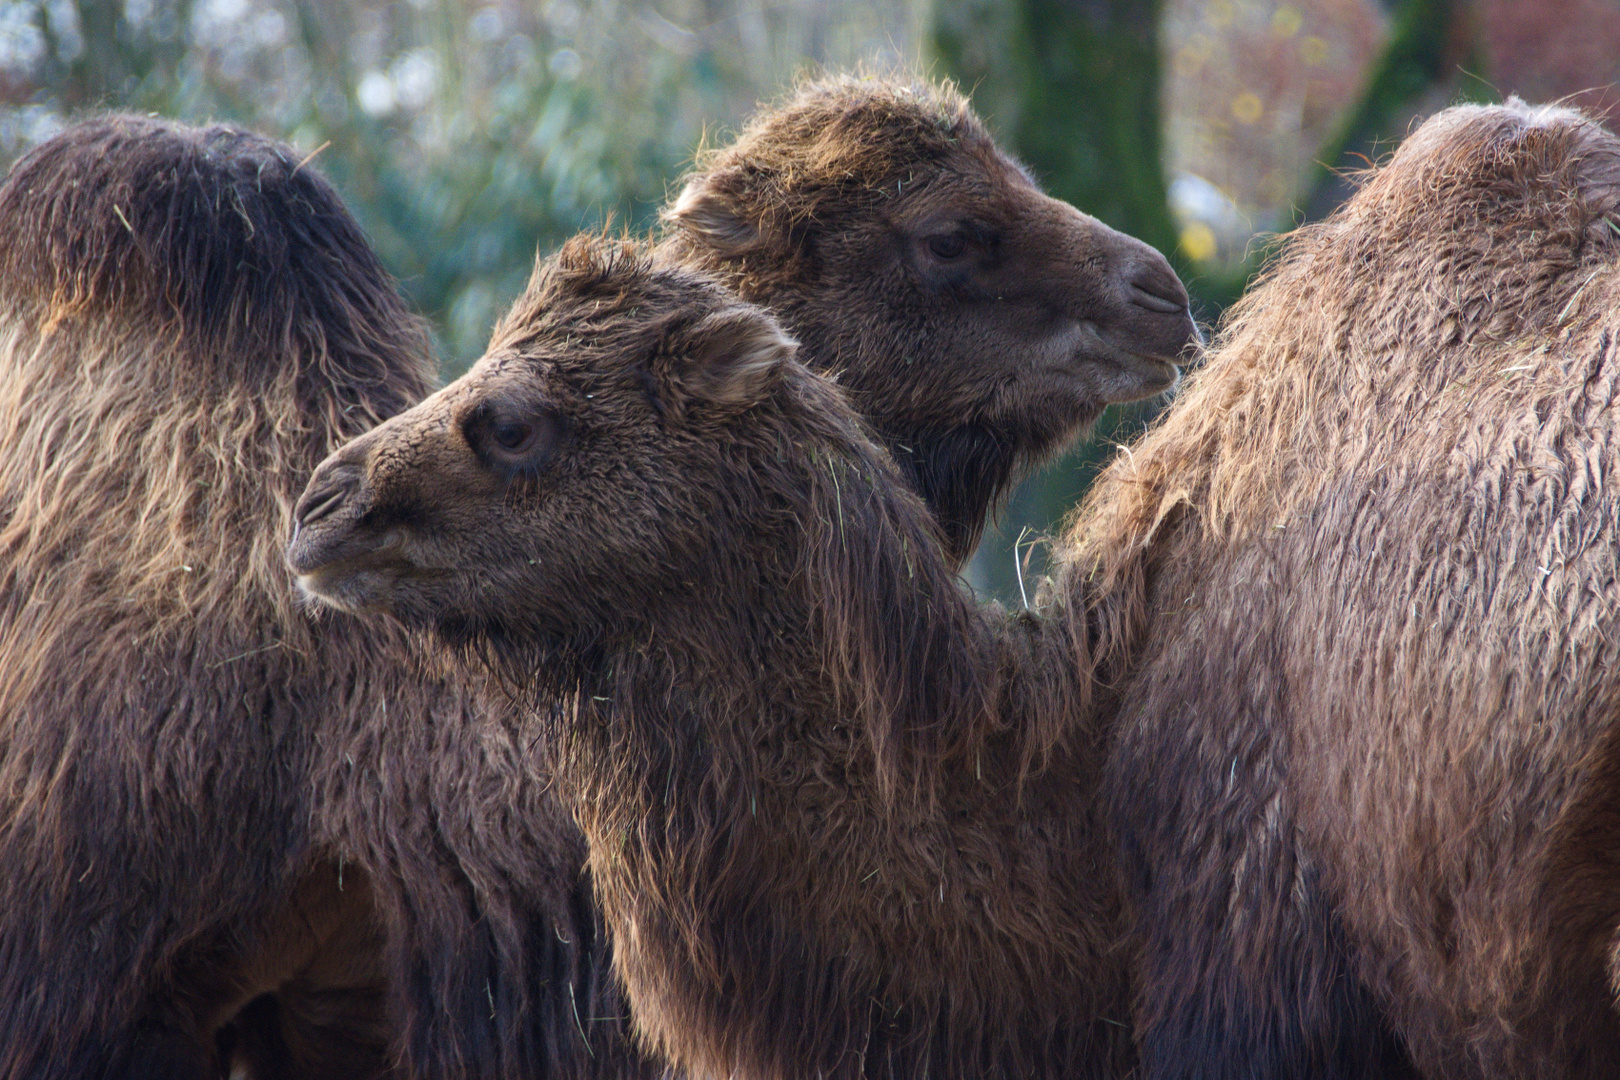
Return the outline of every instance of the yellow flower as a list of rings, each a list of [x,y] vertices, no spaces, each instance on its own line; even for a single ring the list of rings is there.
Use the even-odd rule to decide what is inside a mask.
[[[1200,222],[1192,222],[1183,227],[1179,236],[1179,246],[1193,261],[1204,262],[1215,257],[1218,245],[1216,238],[1210,227]]]

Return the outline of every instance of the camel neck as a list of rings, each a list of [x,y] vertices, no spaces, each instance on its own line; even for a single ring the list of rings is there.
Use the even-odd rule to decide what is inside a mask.
[[[960,592],[918,501],[900,490],[891,470],[822,456],[792,483],[813,493],[808,505],[770,515],[783,528],[769,552],[617,646],[588,679],[563,743],[562,783],[590,840],[592,870],[639,1015],[672,1060],[693,1073],[860,1075],[866,1055],[1002,1064],[991,1071],[1034,1076],[1041,1046],[1098,1046],[1098,1011],[1116,1011],[1117,971],[1090,948],[1114,908],[1089,808],[1097,770],[1095,756],[1054,736],[1072,718],[1066,680],[1048,670],[1063,662],[1060,628],[976,608]],[[1057,982],[1097,972],[1057,1013],[1040,1005]],[[797,1049],[785,1029],[819,1040]],[[968,1066],[941,1066],[941,1075],[969,1075]],[[1090,1069],[1058,1054],[1074,1075]]]
[[[748,771],[752,748],[809,737],[798,753],[814,752],[815,733],[831,725],[849,733],[839,753],[871,760],[872,782],[890,796],[901,786],[920,794],[941,755],[959,753],[980,734],[994,708],[1002,615],[982,611],[965,596],[939,546],[932,520],[870,443],[853,447],[825,446],[811,451],[803,469],[775,475],[777,491],[753,504],[761,508],[716,534],[757,538],[744,555],[714,551],[702,563],[716,569],[703,580],[683,580],[646,609],[597,672],[589,701],[633,717],[669,714],[645,734]],[[640,733],[640,724],[608,725]]]

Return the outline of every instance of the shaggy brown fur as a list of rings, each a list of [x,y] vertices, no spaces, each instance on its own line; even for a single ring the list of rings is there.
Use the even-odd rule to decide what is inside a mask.
[[[1097,660],[1116,675],[1131,669],[1109,781],[1144,953],[1137,1023],[1148,1077],[1373,1076],[1401,1044],[1426,1075],[1441,1077],[1613,1076],[1620,1062],[1615,958],[1620,918],[1620,548],[1616,545],[1620,367],[1620,142],[1574,112],[1514,105],[1452,109],[1427,122],[1332,219],[1296,233],[1264,280],[1240,303],[1209,363],[1167,417],[1102,479],[1074,530],[1064,590],[1079,598]]]
[[[73,592],[89,581],[137,581],[166,599],[125,588],[127,616],[162,641],[182,621],[202,677],[131,649],[96,701],[8,723],[8,755],[43,751],[41,761],[88,769],[95,754],[68,745],[89,717],[127,741],[158,720],[161,694],[229,697],[322,654],[300,644],[311,629],[286,612],[278,569],[260,558],[286,508],[275,501],[329,445],[414,396],[424,383],[422,341],[331,193],[279,149],[235,131],[191,137],[171,126],[126,119],[54,142],[15,174],[8,211],[19,224],[5,258],[11,286],[9,439],[37,451],[11,460],[9,602],[27,612],[6,625],[19,639],[2,655],[55,657],[115,623]],[[68,981],[87,1018],[53,1028],[54,996],[15,1013],[17,1062],[119,1061],[127,1016],[159,1010],[166,1033],[207,1058],[214,1029],[267,1069],[309,1068],[332,1053],[301,1040],[360,1032],[360,1058],[333,1057],[339,1071],[380,1067],[379,972],[390,971],[406,1065],[431,1073],[630,1073],[640,1068],[616,1034],[621,1009],[603,982],[579,836],[554,803],[532,752],[535,736],[470,720],[461,699],[381,668],[354,669],[380,681],[317,718],[334,691],[281,686],[266,704],[300,699],[302,726],[255,750],[197,704],[180,707],[196,730],[142,760],[159,769],[192,755],[209,799],[158,786],[162,797],[236,819],[196,822],[197,838],[246,827],[240,804],[254,799],[254,836],[233,841],[243,860],[281,860],[238,876],[250,917],[192,865],[214,858],[203,841],[167,833],[154,810],[120,842],[148,844],[128,865],[180,892],[170,928],[141,927],[142,900],[127,900],[125,925],[160,938],[103,989],[131,998],[126,1015]],[[993,147],[955,91],[841,79],[805,89],[692,180],[677,212],[680,258],[764,269],[742,280],[782,301],[832,364],[836,347],[880,419],[914,417],[899,451],[946,517],[964,557],[1016,461],[1036,459],[1107,401],[1156,391],[1191,331],[1180,286],[1156,254],[1039,195]],[[230,992],[205,989],[208,973],[168,974],[167,953],[192,935],[231,934],[282,960],[309,907],[332,908],[336,864],[313,870],[314,844],[337,850],[349,870],[338,923],[323,931],[328,968],[337,942],[365,992],[347,996],[353,1017],[328,1016],[310,971],[226,955],[211,966],[242,965]],[[734,205],[718,186],[743,160],[796,166],[777,196],[785,213],[801,214],[812,180],[821,218],[849,223],[837,245],[818,233],[741,256],[695,225],[699,205],[712,223]],[[5,968],[22,980],[72,958],[48,938],[78,936],[77,915],[22,908],[49,933]],[[15,684],[4,715],[29,716],[77,675],[48,659]],[[909,229],[913,235],[875,306],[853,280]],[[1000,327],[997,349],[1025,349],[996,379],[973,378],[974,342]],[[969,230],[971,265],[946,267],[922,245],[937,233]],[[86,780],[82,799],[118,802],[145,775],[134,770]],[[45,605],[31,563],[63,561],[77,574]],[[214,589],[201,609],[163,575],[196,573]],[[235,781],[206,781],[215,756],[241,750]],[[912,354],[931,359],[928,379],[882,382],[883,366],[913,376]],[[270,647],[214,669],[236,636]],[[248,988],[281,989],[221,1028]],[[149,686],[152,702],[115,703],[124,677]],[[984,292],[1007,293],[1008,275],[1047,283],[987,305]],[[274,760],[275,793],[252,788],[252,771]],[[171,565],[237,566],[236,549],[249,553],[236,577]],[[336,656],[352,629],[326,626],[319,635]],[[906,166],[905,200],[886,199],[889,178]],[[99,360],[66,376],[65,362],[88,347]],[[813,158],[840,171],[839,184],[804,167]],[[210,367],[189,375],[175,364],[193,353]],[[22,816],[56,812],[25,793]],[[583,1057],[575,1034],[586,1027],[599,1045]],[[258,366],[221,360],[248,347]],[[858,337],[834,329],[847,309]],[[66,845],[104,842],[69,832]],[[313,803],[296,778],[313,775]]]
[[[986,520],[1012,485],[1091,423],[1108,403],[1144,398],[1166,389],[1175,378],[1174,363],[1197,338],[1184,288],[1158,251],[1042,194],[1025,172],[1001,152],[953,85],[843,77],[804,84],[783,104],[758,114],[731,145],[704,154],[665,215],[670,227],[660,255],[712,273],[744,298],[769,307],[802,344],[801,360],[813,369],[834,373],[946,531],[950,554],[959,562],[972,552]]]
[[[1040,658],[1072,656],[1061,629],[970,605],[957,586],[928,517],[836,390],[790,359],[794,346],[768,315],[681,268],[654,269],[640,250],[581,238],[542,268],[468,376],[328,459],[301,500],[291,559],[306,588],[350,610],[390,611],[486,658],[540,699],[578,702],[558,719],[559,777],[591,841],[591,865],[639,1027],[677,1067],[705,1077],[1115,1076],[1130,1059],[1128,1031],[1112,1011],[1125,996],[1112,877],[1092,812],[1100,747],[1073,723],[1072,678],[1057,677]]]
[[[259,1075],[358,1077],[388,1070],[390,1036],[419,1070],[440,1075],[631,1074],[616,1023],[595,1024],[587,1050],[581,1020],[621,1014],[603,982],[577,835],[526,767],[529,734],[500,728],[469,709],[467,695],[415,674],[394,637],[343,618],[314,621],[298,608],[281,551],[297,489],[330,448],[417,400],[429,387],[429,343],[331,188],[285,148],[232,128],[190,129],[142,118],[109,118],[80,125],[28,155],[0,192],[0,618],[0,1077],[208,1077],[235,1063]],[[386,974],[399,1019],[384,1026]]]

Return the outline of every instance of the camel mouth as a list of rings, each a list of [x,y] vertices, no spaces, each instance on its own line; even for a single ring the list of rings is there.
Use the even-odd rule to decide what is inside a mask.
[[[1080,324],[1081,337],[1074,359],[1092,363],[1100,361],[1110,364],[1124,376],[1118,397],[1110,396],[1112,400],[1122,402],[1150,397],[1173,389],[1179,382],[1186,356],[1195,342],[1189,341],[1173,356],[1141,348],[1135,341],[1128,345],[1101,330],[1095,323],[1085,321]]]
[[[310,534],[316,530],[299,530],[288,549],[288,564],[293,571],[298,589],[306,598],[350,612],[374,611],[386,607],[389,596],[402,580],[443,576],[443,572],[423,569],[407,555],[403,539],[393,532],[371,537],[348,535],[329,537]]]
[[[1158,393],[1171,388],[1179,382],[1182,372],[1181,364],[1175,359],[1149,353],[1129,353],[1129,362],[1123,365],[1143,377],[1146,382],[1157,384],[1146,387],[1146,394]]]

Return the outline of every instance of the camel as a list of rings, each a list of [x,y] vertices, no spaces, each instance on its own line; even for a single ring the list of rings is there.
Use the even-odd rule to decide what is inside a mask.
[[[0,187],[0,446],[0,904],[0,1077],[106,1077],[513,1075],[517,1064],[555,1076],[654,1073],[628,1045],[598,932],[577,832],[537,778],[515,797],[533,735],[491,722],[466,691],[434,676],[399,635],[302,610],[280,554],[295,498],[310,471],[331,449],[424,396],[432,386],[430,342],[331,187],[290,148],[237,129],[114,116],[82,122],[28,154]]]
[[[289,559],[305,592],[345,612],[428,629],[466,663],[488,665],[530,711],[548,715],[559,786],[589,839],[590,867],[639,1034],[687,1076],[1120,1076],[1132,1061],[1117,885],[1097,809],[1103,742],[1078,722],[1077,684],[1047,664],[1074,655],[1065,625],[978,607],[963,594],[932,518],[838,389],[794,360],[797,346],[771,314],[637,244],[579,237],[542,265],[469,374],[329,457],[299,501]]]
[[[1426,1077],[1612,1076],[1619,1066],[1620,754],[1615,500],[1620,141],[1578,112],[1514,103],[1449,109],[1425,122],[1334,216],[1292,235],[1265,276],[1236,307],[1209,359],[1162,422],[1103,474],[1065,543],[1059,586],[1086,656],[1118,694],[1107,791],[1141,955],[1135,1016],[1145,1077],[1375,1077],[1414,1068]]]
[[[834,373],[946,532],[949,555],[960,564],[971,554],[989,517],[1013,485],[1087,429],[1107,405],[1151,397],[1168,389],[1199,340],[1183,286],[1161,253],[1042,193],[1023,167],[1001,151],[953,84],[835,76],[801,84],[785,101],[754,116],[732,143],[705,151],[662,215],[668,227],[657,254],[715,276],[739,295],[772,310],[801,345],[801,360],[815,370]]]
[[[221,815],[175,834],[159,816],[122,824],[113,838],[76,823],[6,835],[21,861],[40,845],[148,844],[120,859],[130,875],[165,881],[177,914],[161,919],[132,892],[106,962],[125,966],[95,986],[40,976],[78,963],[83,919],[60,901],[67,870],[45,859],[13,885],[34,895],[0,937],[0,978],[59,987],[0,1016],[15,1054],[3,1075],[143,1070],[186,1058],[193,1072],[236,1064],[259,1076],[298,1073],[635,1076],[657,1070],[628,1045],[583,867],[582,838],[553,797],[533,732],[489,722],[464,693],[415,677],[419,658],[350,626],[308,625],[270,594],[283,587],[278,566],[242,576],[230,605],[219,573],[205,613],[150,592],[130,592],[134,623],[197,622],[182,647],[221,663],[199,669],[154,661],[141,638],[117,657],[153,700],[129,704],[113,682],[69,696],[43,670],[94,630],[89,606],[67,591],[42,606],[31,566],[66,560],[94,579],[124,558],[126,535],[154,545],[140,565],[236,565],[226,550],[258,550],[284,527],[290,492],[324,450],[427,391],[426,342],[331,190],[289,150],[240,132],[119,119],[79,127],[40,149],[9,180],[13,293],[9,445],[50,446],[50,455],[13,460],[7,658],[29,658],[5,708],[10,769],[99,769],[74,735],[93,720],[113,741],[140,740],[166,694],[247,698],[259,678],[278,708],[303,710],[296,735],[245,755],[280,785],[262,792],[245,772],[204,794],[154,778],[219,762],[234,728],[206,722],[212,705],[188,705],[197,738],[176,738],[141,771],[105,772],[70,797],[115,804],[154,784],[166,799]],[[1195,333],[1179,283],[1158,254],[1041,195],[992,142],[954,89],[835,79],[803,88],[687,182],[659,258],[748,267],[783,299],[799,332],[825,340],[823,365],[841,365],[920,482],[944,512],[959,564],[1008,483],[1113,402],[1163,390]],[[705,228],[732,211],[715,186],[745,157],[760,169],[771,152],[808,183],[811,157],[886,189],[888,173],[908,163],[904,197],[871,206],[855,185],[838,222],[845,260],[820,264],[820,293],[791,274],[818,235],[801,221],[798,247],[715,255]],[[255,429],[207,435],[186,410],[196,389],[172,378],[168,364],[250,347],[263,367],[208,367],[223,401],[269,385]],[[377,663],[353,669],[367,694],[298,689],[289,652],[319,667],[327,654],[285,644],[315,634],[333,649],[375,650]],[[112,451],[96,441],[101,405],[85,409],[76,378],[112,393],[141,420]],[[899,266],[862,263],[893,241],[876,223],[915,220],[933,213]],[[854,303],[863,272],[909,288],[913,311]],[[249,466],[285,487],[280,502],[236,501],[245,477],[214,472]],[[201,533],[168,486],[209,490],[213,522]],[[219,889],[218,849],[244,853],[238,893]],[[932,383],[880,380],[926,348]],[[33,788],[17,796],[18,820],[63,816]],[[235,834],[250,804],[257,822],[276,822],[268,843]],[[963,449],[995,444],[1011,456],[980,467]],[[86,346],[104,359],[70,376],[62,364]],[[241,657],[229,651],[242,636],[283,644]],[[353,353],[376,365],[353,376],[330,357]],[[862,339],[840,339],[832,323],[859,314]],[[903,344],[903,321],[930,314],[929,328]],[[807,189],[780,183],[783,207],[801,207]],[[824,218],[839,204],[822,176],[817,197]],[[304,432],[309,449],[291,450],[272,432]],[[23,924],[49,928],[43,941],[22,948]],[[58,498],[82,481],[104,501]],[[365,380],[403,380],[374,402]],[[973,381],[988,357],[999,365],[997,379]],[[123,506],[112,495],[137,490],[151,501]],[[844,116],[808,136],[805,119]],[[233,328],[221,338],[194,331],[221,321]],[[288,292],[264,294],[260,271]],[[321,274],[299,275],[311,251]],[[885,420],[911,410],[911,428]],[[960,253],[944,246],[966,228]]]
[[[1073,528],[1048,620],[965,608],[915,534],[917,511],[848,426],[840,401],[786,358],[792,347],[766,317],[587,242],[542,272],[470,376],[328,458],[301,499],[291,560],[304,588],[331,605],[428,629],[472,670],[490,667],[542,700],[577,687],[579,710],[555,717],[565,794],[579,808],[637,1022],[661,1051],[690,1072],[756,1076],[1030,1072],[1064,1059],[1052,1020],[1081,1001],[1105,1011],[1110,961],[1134,967],[1138,1034],[1146,1076],[1606,1076],[1616,1057],[1615,749],[1609,595],[1617,575],[1606,473],[1612,421],[1617,143],[1579,113],[1513,105],[1452,109],[1425,124],[1334,218],[1300,232],[1234,315],[1211,362],[1165,420],[1107,474]],[[1043,847],[1037,828],[973,844],[1047,796],[1066,805],[1039,820],[1097,856],[1093,876],[1065,884],[1091,900],[1091,927],[1133,928],[1120,949],[1095,949],[1026,997],[1021,949],[992,937],[1029,929],[999,905],[1036,883],[995,868]],[[1093,799],[1105,801],[1129,910],[1116,912]],[[992,984],[1024,1008],[1010,1024],[976,1010]],[[1009,1065],[999,1034],[1028,1050]]]

